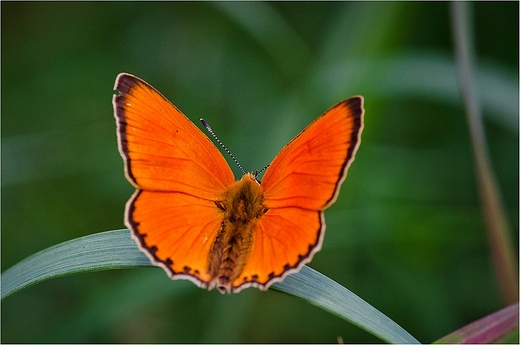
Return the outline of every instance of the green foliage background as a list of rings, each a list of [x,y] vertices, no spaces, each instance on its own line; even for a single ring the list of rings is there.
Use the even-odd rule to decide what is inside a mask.
[[[122,160],[118,155],[111,101],[115,76],[122,71],[134,74],[151,83],[196,123],[203,116],[248,171],[267,165],[284,144],[331,105],[354,94],[364,95],[366,114],[362,143],[336,203],[326,212],[327,232],[322,250],[309,265],[358,294],[423,342],[432,341],[502,307],[490,259],[465,116],[457,87],[448,3],[415,2],[349,2],[261,3],[257,2],[131,3],[2,2],[2,78],[1,82],[2,208],[1,271],[40,250],[76,237],[123,227],[123,207],[133,189],[124,178]],[[21,292],[1,304],[1,342],[336,342],[339,335],[345,342],[378,342],[373,336],[305,302],[279,292],[248,289],[231,297],[201,290],[188,281],[170,281],[160,268],[90,273],[48,281]],[[483,109],[489,149],[502,191],[515,245],[518,249],[518,2],[474,4],[478,90]]]

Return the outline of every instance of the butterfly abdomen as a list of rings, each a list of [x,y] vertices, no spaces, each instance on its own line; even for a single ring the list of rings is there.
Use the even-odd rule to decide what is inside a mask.
[[[222,200],[216,202],[217,207],[224,213],[224,219],[214,244],[210,253],[208,270],[218,289],[222,292],[230,292],[233,281],[239,277],[248,258],[254,241],[255,226],[258,219],[267,211],[263,204],[263,189],[252,174],[245,174],[241,180],[234,183],[226,190]]]

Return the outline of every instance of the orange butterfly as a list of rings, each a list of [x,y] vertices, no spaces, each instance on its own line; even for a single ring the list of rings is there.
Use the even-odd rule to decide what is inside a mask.
[[[359,145],[363,122],[363,97],[356,96],[339,103],[317,119],[282,149],[267,169],[260,183],[257,174],[247,173],[237,182],[224,157],[210,140],[184,115],[153,87],[137,77],[123,73],[116,78],[115,89],[120,93],[113,97],[114,115],[116,119],[119,150],[125,164],[126,177],[137,189],[126,205],[125,220],[141,250],[150,258],[152,263],[163,268],[172,279],[189,279],[200,287],[210,289],[216,286],[222,292],[237,292],[252,285],[265,291],[270,285],[299,270],[321,247],[325,229],[323,210],[334,202]]]

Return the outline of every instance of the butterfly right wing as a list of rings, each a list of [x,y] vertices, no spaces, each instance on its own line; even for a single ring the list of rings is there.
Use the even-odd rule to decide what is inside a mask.
[[[262,182],[265,192],[265,198],[269,208],[280,208],[293,206],[316,211],[324,209],[335,201],[341,184],[345,178],[348,168],[354,159],[358,147],[363,126],[363,100],[362,96],[356,96],[339,103],[331,108],[313,122],[284,147],[276,157],[265,173]]]
[[[323,210],[334,202],[349,166],[353,160],[360,141],[360,137],[363,125],[363,97],[357,96],[341,102],[330,109],[318,118],[283,148],[266,171],[261,184],[264,189],[264,205],[268,211],[258,219],[254,242],[248,262],[233,286],[235,292],[250,285],[265,289],[274,282],[282,280],[286,275],[298,271],[321,247],[325,229]]]

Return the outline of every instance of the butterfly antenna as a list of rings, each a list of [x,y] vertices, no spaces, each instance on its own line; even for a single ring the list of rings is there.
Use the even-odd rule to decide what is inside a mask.
[[[228,149],[220,140],[216,135],[208,123],[202,118],[200,120],[204,126],[213,137],[238,166],[242,173],[243,174],[247,174],[244,170],[241,165],[234,156]],[[262,169],[265,170],[265,169],[266,168]]]
[[[255,177],[256,177],[263,172],[270,166],[268,165],[266,166],[260,170],[255,172]]]

